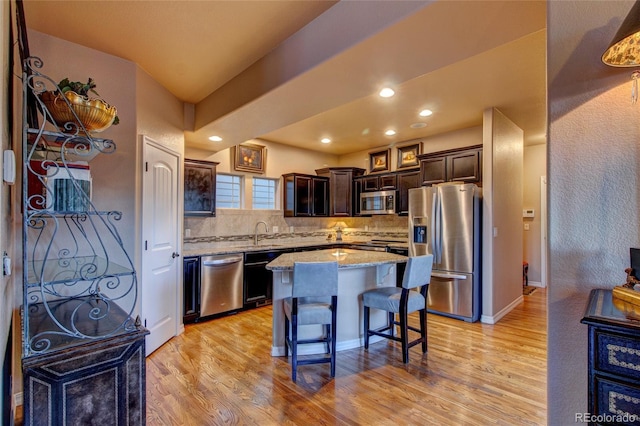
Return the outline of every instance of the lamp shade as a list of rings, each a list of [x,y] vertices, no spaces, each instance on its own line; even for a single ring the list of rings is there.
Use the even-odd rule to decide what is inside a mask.
[[[335,228],[342,229],[346,228],[348,227],[346,223],[342,221],[339,221],[335,223],[333,227]]]
[[[605,64],[616,67],[631,67],[640,66],[640,1],[636,1],[623,22],[607,49],[602,56],[602,60]]]

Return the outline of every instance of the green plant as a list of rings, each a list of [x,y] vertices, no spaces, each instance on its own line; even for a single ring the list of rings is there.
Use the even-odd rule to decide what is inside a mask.
[[[84,83],[76,81],[70,81],[69,78],[64,78],[57,85],[60,92],[63,94],[69,91],[73,91],[79,95],[84,96],[88,98],[90,92],[98,96],[102,96],[95,90],[96,86],[95,81],[89,77],[87,83]],[[119,117],[116,115],[112,124],[115,125],[119,124]]]

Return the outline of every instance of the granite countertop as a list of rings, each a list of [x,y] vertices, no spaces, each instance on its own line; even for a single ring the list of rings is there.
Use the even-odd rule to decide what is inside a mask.
[[[204,248],[184,249],[182,255],[185,257],[224,254],[278,250],[280,249],[285,250],[297,248],[325,246],[329,248],[339,245],[349,246],[350,245],[368,245],[369,241],[347,241],[303,242],[287,242],[282,244],[246,245],[239,246],[227,245],[213,246]],[[394,243],[388,245],[391,247],[408,247],[407,243]]]
[[[292,270],[294,262],[321,262],[338,261],[338,268],[356,268],[381,265],[383,264],[402,263],[407,261],[407,257],[395,254],[383,252],[334,248],[336,249],[321,250],[283,254],[265,266],[267,270]]]

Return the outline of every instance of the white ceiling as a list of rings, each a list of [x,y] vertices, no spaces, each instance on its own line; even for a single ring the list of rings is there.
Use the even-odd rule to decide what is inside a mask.
[[[345,154],[482,124],[482,110],[495,106],[524,130],[526,145],[546,142],[546,1],[533,1],[285,1],[118,1],[110,0],[84,1],[24,0],[27,27],[133,61],[182,101],[193,105],[193,125],[185,131],[187,147],[217,151],[250,139],[258,138],[324,152]],[[395,97],[381,100],[376,92],[387,83],[396,89]],[[425,106],[435,111],[431,117],[420,119],[416,113]],[[213,143],[206,138],[214,133],[223,137],[223,142]],[[382,133],[388,128],[394,128],[398,135],[389,138]],[[334,141],[326,146],[318,141],[327,135]],[[415,129],[408,126],[419,121],[427,127]]]

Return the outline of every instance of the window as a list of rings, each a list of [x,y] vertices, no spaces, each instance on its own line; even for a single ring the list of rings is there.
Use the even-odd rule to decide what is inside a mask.
[[[242,191],[241,177],[239,176],[223,174],[218,173],[216,177],[216,208],[234,208],[241,209]]]
[[[253,203],[253,209],[276,209],[276,179],[260,178],[253,177],[253,191],[252,195]]]

